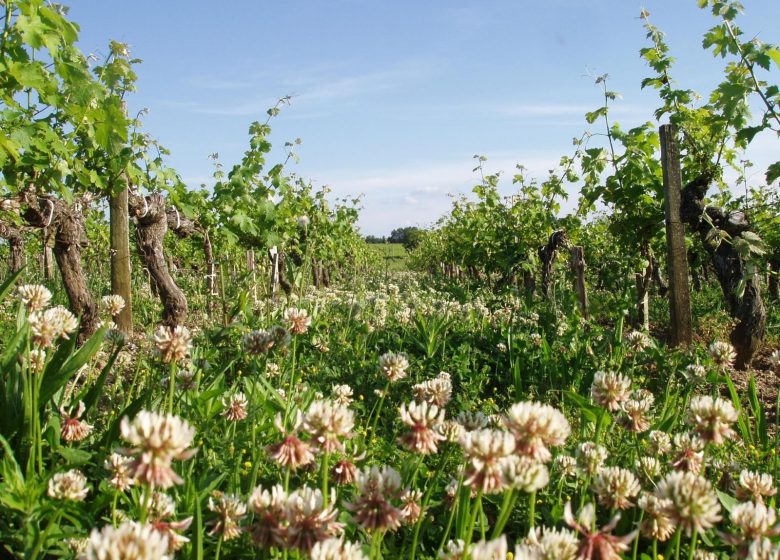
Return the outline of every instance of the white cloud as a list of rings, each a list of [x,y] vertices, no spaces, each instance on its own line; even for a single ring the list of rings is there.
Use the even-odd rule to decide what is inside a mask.
[[[400,225],[426,226],[433,223],[450,208],[451,202],[445,193],[452,192],[469,193],[471,188],[480,181],[479,174],[472,171],[475,165],[471,157],[465,156],[458,159],[443,160],[414,165],[400,165],[394,169],[380,168],[366,170],[336,169],[310,172],[318,181],[332,186],[334,196],[341,196],[365,193],[359,224],[365,234],[383,235]],[[560,152],[548,151],[537,151],[530,153],[526,151],[525,158],[516,157],[509,152],[490,153],[484,165],[486,173],[503,172],[503,178],[500,189],[506,195],[515,191],[510,178],[518,161],[525,165],[527,177],[546,177],[549,170],[556,167],[560,156]]]

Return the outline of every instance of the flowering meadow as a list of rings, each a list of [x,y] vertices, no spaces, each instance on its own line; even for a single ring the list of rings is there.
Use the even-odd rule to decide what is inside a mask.
[[[418,560],[780,560],[779,478],[780,278],[780,161],[761,171],[766,184],[748,186],[744,151],[753,139],[780,134],[780,88],[771,81],[780,65],[780,47],[752,38],[736,24],[743,7],[734,0],[698,0],[717,21],[703,39],[704,50],[727,60],[722,83],[703,97],[675,82],[669,47],[645,9],[639,16],[648,42],[639,55],[651,73],[640,85],[657,91],[660,104],[653,120],[624,131],[609,112],[620,96],[607,87],[607,74],[595,78],[603,104],[585,115],[587,129],[545,179],[532,177],[518,164],[510,197],[484,156],[475,156],[479,180],[470,195],[454,195],[451,211],[428,229],[398,228],[399,244],[379,250],[357,228],[361,196],[339,198],[288,170],[300,138],[272,152],[270,122],[292,99],[287,95],[250,126],[246,152],[227,168],[214,152],[212,182],[192,190],[166,160],[168,154],[125,103],[138,79],[129,46],[112,40],[104,57],[83,54],[66,7],[42,0],[0,0],[0,474],[0,557],[17,559],[140,560],[205,559]],[[562,201],[578,188],[578,208],[563,216]]]
[[[777,429],[753,392],[739,393],[731,380],[734,350],[718,340],[689,352],[668,350],[641,332],[584,321],[576,311],[478,292],[464,303],[411,273],[401,273],[353,291],[328,288],[234,310],[228,325],[158,328],[148,336],[128,340],[110,321],[124,303],[114,295],[102,299],[103,326],[77,350],[73,340],[78,321],[42,285],[4,285],[4,313],[16,316],[16,331],[4,341],[0,537],[7,553],[32,558],[292,558],[337,559],[390,558],[494,559],[655,558],[777,558]],[[770,356],[775,369],[780,367],[780,353]]]

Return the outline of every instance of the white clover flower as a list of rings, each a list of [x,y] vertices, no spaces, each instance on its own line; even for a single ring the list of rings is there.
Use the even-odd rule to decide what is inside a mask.
[[[762,503],[744,502],[733,506],[730,515],[732,523],[742,532],[744,539],[748,541],[767,536],[773,536],[780,532],[780,527],[777,526],[777,517],[775,509],[768,507]]]
[[[124,298],[119,295],[114,294],[110,295],[104,296],[101,299],[101,307],[109,316],[116,316],[123,310],[126,305]]]
[[[462,560],[465,555],[465,541],[458,539],[454,540],[449,540],[444,548],[439,552],[438,557],[441,560]]]
[[[407,405],[402,403],[399,412],[401,421],[412,430],[400,437],[401,444],[411,451],[423,454],[437,453],[438,443],[445,438],[437,431],[437,427],[444,422],[444,410],[425,401],[418,403],[413,401]]]
[[[504,478],[502,472],[502,460],[512,454],[515,450],[515,440],[512,434],[501,430],[491,429],[481,429],[464,433],[460,442],[468,462],[465,473],[464,484],[481,490],[486,494],[493,494],[502,491],[504,487]]]
[[[344,406],[348,406],[352,402],[353,398],[353,389],[348,385],[344,384],[332,385],[332,392],[334,396],[334,400],[338,403]]]
[[[665,432],[657,430],[652,430],[648,435],[649,444],[648,449],[649,452],[654,455],[664,455],[670,452],[672,448],[671,436]]]
[[[400,497],[401,481],[400,475],[394,468],[387,466],[380,467],[372,466],[358,472],[355,479],[356,493],[353,501],[343,504],[345,508],[352,512],[358,525],[367,531],[382,530],[395,530],[400,527],[403,517],[403,511],[394,505],[393,500]]]
[[[151,486],[167,488],[184,482],[171,467],[171,463],[174,459],[185,460],[193,456],[197,450],[189,449],[196,431],[185,421],[174,415],[141,410],[132,421],[124,416],[120,425],[122,436],[132,447],[123,451],[125,455],[134,457],[131,470],[135,479]]]
[[[662,470],[662,464],[657,458],[650,456],[644,456],[637,459],[635,467],[638,473],[643,480],[647,482],[651,482],[661,474]]]
[[[674,506],[673,502],[669,499],[656,496],[647,492],[643,492],[638,499],[638,506],[644,513],[643,521],[640,525],[640,530],[642,534],[648,538],[654,539],[663,542],[669,539],[676,531],[677,525],[670,513]]]
[[[218,517],[209,532],[210,535],[221,535],[225,542],[239,537],[241,533],[240,521],[246,516],[246,506],[237,496],[224,494],[216,490],[209,498],[207,508],[212,512],[216,513]]]
[[[310,560],[368,560],[368,556],[364,554],[360,545],[347,541],[342,538],[333,537],[316,543],[312,549],[310,555]]]
[[[490,417],[479,411],[460,411],[456,417],[456,419],[463,427],[465,431],[472,431],[487,428],[490,424]]]
[[[78,321],[74,315],[62,306],[58,306],[42,311],[37,311],[31,312],[28,318],[33,343],[40,348],[47,348],[51,346],[56,339],[60,337],[68,339],[70,334],[74,332],[78,326]]]
[[[527,493],[536,492],[549,484],[549,471],[545,465],[526,456],[510,455],[501,461],[502,474],[504,486],[508,488],[512,488]]]
[[[92,431],[93,426],[81,420],[81,416],[85,413],[85,406],[83,402],[79,400],[75,411],[68,412],[64,407],[60,408],[60,415],[62,420],[61,435],[61,439],[66,442],[77,442],[87,438]]]
[[[109,477],[108,484],[117,490],[124,491],[136,483],[132,476],[132,459],[117,453],[113,453],[104,461],[104,467],[109,473]]]
[[[168,554],[169,545],[167,536],[156,530],[150,525],[142,525],[134,521],[126,521],[116,528],[110,525],[105,526],[102,530],[93,529],[85,550],[80,557],[81,560],[169,560],[172,558]]]
[[[29,312],[41,311],[51,302],[52,296],[51,292],[45,287],[41,285],[33,284],[35,285],[23,285],[18,287],[17,292],[20,299]]]
[[[469,551],[469,558],[472,560],[505,560],[507,557],[507,543],[505,534],[493,540],[482,540],[472,545]]]
[[[690,472],[674,471],[665,476],[658,484],[655,493],[656,497],[670,501],[671,505],[667,508],[666,512],[670,518],[690,535],[694,529],[700,533],[714,526],[721,520],[720,511],[720,504],[711,483],[706,479]]]
[[[638,495],[641,488],[637,479],[633,473],[625,469],[618,467],[605,467],[598,470],[593,484],[594,490],[599,500],[599,502],[607,507],[622,510],[627,509],[633,505],[632,498]]]
[[[247,416],[248,400],[244,393],[239,391],[228,398],[223,397],[222,402],[224,409],[222,414],[227,420],[234,421],[244,420]]]
[[[389,381],[394,382],[406,377],[409,364],[408,360],[405,354],[388,352],[379,357],[379,369]]]
[[[189,355],[191,347],[191,335],[188,328],[180,325],[173,327],[161,326],[155,332],[153,339],[153,343],[157,353],[163,363],[180,363],[186,359]]]
[[[515,560],[575,560],[578,550],[579,540],[573,532],[566,529],[559,529],[542,527],[541,531],[537,529],[532,529],[527,538],[517,545],[514,556]]]
[[[297,335],[306,333],[312,322],[312,320],[306,309],[291,307],[285,311],[283,316],[290,334]]]
[[[606,448],[591,441],[586,441],[579,445],[576,452],[576,458],[578,466],[589,476],[594,476],[606,460],[608,456],[608,452]]]
[[[763,473],[758,473],[747,470],[741,470],[739,477],[737,491],[737,496],[742,499],[749,499],[754,501],[763,503],[763,498],[774,496],[777,492],[771,475]]]
[[[720,398],[713,399],[710,395],[692,397],[690,404],[687,421],[702,439],[717,445],[721,444],[727,439],[733,438],[736,434],[729,426],[738,420],[738,413],[731,402]]]
[[[556,470],[564,477],[568,477],[576,475],[576,469],[577,463],[575,458],[567,455],[558,455],[555,459],[553,464]]]
[[[504,423],[508,431],[515,437],[516,447],[516,452],[541,462],[547,462],[553,459],[549,447],[560,446],[564,444],[570,433],[570,426],[564,415],[554,407],[536,402],[527,401],[514,404],[508,411],[504,419]]]
[[[652,340],[644,333],[640,331],[632,331],[626,335],[626,342],[629,348],[634,352],[639,352],[651,346]]]
[[[447,405],[451,397],[452,391],[452,384],[450,375],[446,372],[440,372],[437,377],[412,386],[416,400],[426,401],[441,408]]]
[[[61,500],[84,501],[90,489],[86,486],[87,480],[83,473],[76,469],[73,469],[65,472],[54,474],[49,481],[47,494],[51,499]]]
[[[696,363],[694,364],[690,364],[685,368],[684,375],[688,381],[694,384],[699,384],[703,382],[706,378],[706,368],[700,364]]]
[[[616,411],[622,409],[622,404],[630,398],[631,392],[631,380],[620,373],[599,371],[595,375],[591,390],[591,395],[594,403],[610,411]]]
[[[727,342],[719,341],[714,341],[709,347],[709,353],[714,363],[719,366],[725,368],[732,367],[736,358],[736,352],[733,346]]]
[[[311,434],[314,445],[326,452],[343,451],[345,446],[341,440],[352,436],[352,431],[354,427],[354,414],[348,407],[335,401],[327,400],[315,400],[310,405],[306,413],[303,424],[304,430]]]

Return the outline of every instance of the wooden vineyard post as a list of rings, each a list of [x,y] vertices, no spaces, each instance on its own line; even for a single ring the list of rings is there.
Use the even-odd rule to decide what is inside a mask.
[[[685,229],[681,219],[681,195],[682,183],[676,126],[669,124],[660,126],[659,132],[661,147],[665,208],[665,219],[669,284],[670,321],[671,346],[688,345],[692,343],[692,325],[687,256],[685,242]]]
[[[120,176],[119,180],[122,184],[116,185],[116,189],[110,197],[110,252],[111,286],[112,294],[121,296],[124,300],[126,306],[113,318],[119,330],[128,335],[132,334],[132,324],[131,269],[129,239],[129,223],[128,186],[124,176]]]
[[[636,328],[645,332],[649,332],[649,291],[650,271],[649,266],[645,268],[643,273],[635,273],[635,283],[637,298],[637,315]]]
[[[213,299],[216,294],[215,287],[216,272],[213,251],[213,247],[210,238],[208,230],[205,230],[203,235],[204,241],[204,253],[206,261],[206,268],[207,272],[206,277],[206,304],[208,317],[211,317],[213,309]]]
[[[572,246],[571,251],[571,258],[570,265],[575,277],[574,282],[577,295],[582,315],[586,320],[589,319],[588,302],[584,273],[586,264],[584,258],[584,250],[582,246]]]
[[[271,269],[270,290],[270,294],[272,298],[275,294],[279,283],[279,256],[277,247],[274,246],[269,249],[269,256],[271,260]]]
[[[253,249],[249,249],[246,253],[247,263],[247,268],[250,273],[251,271],[252,282],[251,286],[252,292],[252,296],[254,305],[256,306],[258,302],[257,297],[257,280],[256,271],[255,254]]]
[[[54,259],[53,252],[48,240],[49,238],[47,228],[42,229],[42,244],[43,266],[44,277],[46,281],[51,281],[54,277]]]

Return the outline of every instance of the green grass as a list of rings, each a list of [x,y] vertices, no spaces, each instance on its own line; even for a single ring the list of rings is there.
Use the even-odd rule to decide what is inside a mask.
[[[370,244],[369,247],[376,251],[384,261],[384,267],[388,272],[403,271],[408,269],[407,264],[408,254],[402,243],[383,243],[378,244]]]

